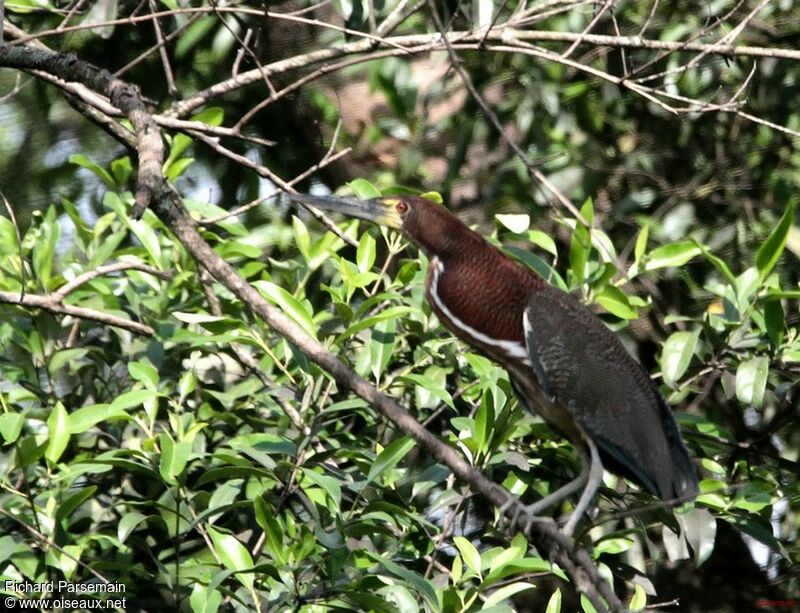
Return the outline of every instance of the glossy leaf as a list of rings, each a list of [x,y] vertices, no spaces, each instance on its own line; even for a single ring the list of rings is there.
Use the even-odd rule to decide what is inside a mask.
[[[47,448],[45,452],[45,456],[49,461],[53,463],[57,462],[65,450],[70,438],[69,418],[65,408],[61,402],[57,402],[52,409],[47,421],[48,431],[49,435]]]
[[[673,267],[678,267],[683,265],[702,253],[702,249],[693,241],[689,240],[685,240],[658,247],[650,252],[645,258],[645,270],[650,271],[662,268]]]
[[[643,587],[637,583],[634,587],[634,593],[628,605],[628,609],[631,611],[640,611],[644,609],[647,604],[647,595]]]
[[[352,190],[355,196],[360,199],[369,199],[382,196],[380,192],[373,184],[366,180],[359,178],[348,183],[348,187]]]
[[[357,263],[359,271],[363,273],[371,270],[375,261],[376,253],[376,241],[369,233],[363,233],[360,239],[357,251]]]
[[[253,562],[250,554],[244,546],[232,535],[220,532],[214,528],[210,526],[206,528],[210,537],[214,544],[216,554],[219,559],[225,568],[237,572],[237,579],[250,589],[254,587],[254,578],[252,573],[244,572],[253,568]]]
[[[769,370],[769,359],[766,357],[754,357],[739,364],[736,373],[736,393],[737,397],[742,403],[759,407],[763,404]]]
[[[530,216],[526,214],[498,214],[494,217],[502,226],[517,234],[521,234],[527,231],[530,225]]]
[[[461,536],[455,536],[453,541],[459,552],[464,562],[469,570],[476,575],[480,576],[481,570],[481,558],[479,553],[475,546],[468,540]]]
[[[622,319],[630,320],[638,317],[637,311],[631,307],[628,297],[618,288],[612,285],[606,285],[596,297],[596,302],[602,306],[610,313]]]
[[[406,436],[393,441],[384,449],[379,453],[371,467],[367,477],[367,481],[371,482],[375,480],[380,476],[394,468],[415,446],[415,441],[411,438]]]
[[[159,437],[159,441],[161,449],[159,468],[160,473],[163,479],[169,483],[174,485],[178,483],[178,478],[183,472],[190,457],[192,449],[191,443],[185,441],[175,442],[167,433],[162,433]]]
[[[699,337],[699,330],[693,332],[683,331],[676,332],[670,335],[664,345],[660,361],[662,374],[665,383],[671,388],[675,388],[676,384],[686,371],[695,353]]]
[[[545,613],[561,613],[561,609],[562,597],[561,592],[559,587],[553,593],[548,601]]]
[[[309,312],[301,302],[285,289],[269,281],[258,281],[252,284],[260,291],[263,296],[276,305],[311,337],[317,339],[316,327]]]

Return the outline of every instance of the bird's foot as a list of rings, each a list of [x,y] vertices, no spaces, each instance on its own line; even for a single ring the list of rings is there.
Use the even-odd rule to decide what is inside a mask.
[[[566,536],[571,537],[580,518],[580,514],[575,512],[571,513],[564,519],[563,524],[560,531]],[[560,520],[559,523],[562,523]]]
[[[542,509],[538,503],[527,505],[523,504],[518,497],[504,490],[503,491],[507,497],[506,501],[499,508],[501,522],[503,518],[508,520],[510,528],[518,527],[527,535],[534,522],[554,524],[554,520],[552,518],[539,515]]]

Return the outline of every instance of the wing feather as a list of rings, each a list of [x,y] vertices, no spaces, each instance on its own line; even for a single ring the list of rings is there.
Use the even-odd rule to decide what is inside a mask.
[[[631,357],[619,340],[601,321],[569,294],[547,287],[533,297],[526,308],[524,320],[526,343],[534,374],[545,393],[571,417],[599,448],[605,465],[611,470],[631,479],[665,500],[697,493],[697,477],[672,413],[641,365]]]

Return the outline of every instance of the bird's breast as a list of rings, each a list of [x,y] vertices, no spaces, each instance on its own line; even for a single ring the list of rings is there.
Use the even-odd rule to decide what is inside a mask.
[[[482,262],[465,260],[453,262],[435,256],[431,258],[426,281],[426,292],[429,303],[445,326],[461,339],[502,364],[507,364],[508,360],[528,361],[529,357],[525,345],[522,318],[531,289],[526,283],[514,278],[513,269],[507,270],[508,266],[503,260]]]

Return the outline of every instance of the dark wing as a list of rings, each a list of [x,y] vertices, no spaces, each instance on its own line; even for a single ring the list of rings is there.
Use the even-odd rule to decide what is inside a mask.
[[[696,494],[698,490],[696,473],[682,440],[671,410],[664,401],[642,366],[630,356],[616,336],[593,314],[573,297],[554,288],[546,287],[534,295],[525,311],[525,336],[533,370],[541,386],[557,405],[563,407],[595,443],[607,468],[637,482],[664,500]]]

